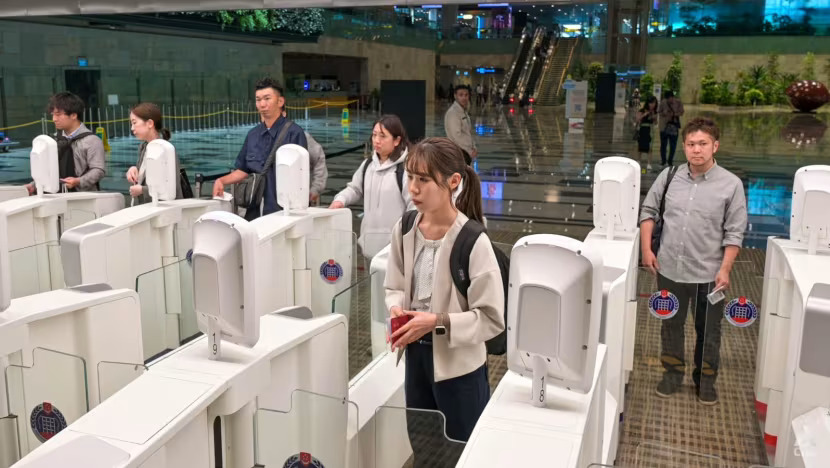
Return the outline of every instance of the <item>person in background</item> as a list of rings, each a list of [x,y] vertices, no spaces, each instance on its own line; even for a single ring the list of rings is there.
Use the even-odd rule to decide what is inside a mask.
[[[308,144],[310,180],[309,193],[310,203],[316,206],[319,202],[320,196],[325,189],[328,173],[326,162],[326,156],[324,150],[320,144],[314,139],[310,133],[305,132],[305,136]]]
[[[234,184],[245,180],[249,174],[263,171],[271,153],[286,144],[296,144],[307,149],[307,141],[303,129],[283,116],[282,111],[285,102],[283,87],[272,78],[263,78],[255,84],[255,100],[262,122],[248,132],[235,162],[234,171],[214,181],[213,196],[223,196],[225,185]],[[245,212],[245,219],[250,220],[281,210],[277,203],[276,174],[272,166],[265,174],[266,180],[262,210],[250,209]],[[289,125],[282,142],[276,141],[284,125]]]
[[[480,181],[471,167],[466,165],[460,148],[448,138],[426,138],[414,147],[406,163],[409,182],[408,191],[418,211],[412,229],[404,233],[400,220],[395,224],[385,280],[386,305],[392,318],[407,315],[412,318],[389,337],[392,349],[406,349],[405,384],[406,408],[437,410],[446,416],[446,434],[450,439],[467,441],[490,396],[485,341],[504,331],[504,293],[500,269],[491,243],[486,234],[479,235],[471,252],[468,295],[466,301],[450,278],[450,253],[461,228],[468,222],[481,221]],[[417,440],[419,428],[414,414],[408,420],[409,438]],[[415,453],[415,467],[427,466]],[[457,201],[453,202],[453,193],[461,187]]]
[[[409,196],[405,166],[409,143],[404,126],[396,115],[384,115],[373,125],[372,136],[373,155],[363,162],[355,172],[351,182],[335,196],[330,208],[341,208],[356,203],[362,199],[364,211],[358,242],[364,256],[369,260],[389,243],[391,231],[404,212],[414,207]]]
[[[636,121],[639,126],[638,145],[638,150],[641,159],[643,154],[647,154],[647,164],[642,173],[644,173],[652,170],[651,162],[652,156],[652,127],[657,118],[657,98],[651,95],[647,100],[643,107],[637,114]]]
[[[171,140],[171,132],[163,126],[163,118],[161,110],[156,104],[145,102],[137,105],[131,109],[130,118],[131,130],[134,136],[142,142],[139,147],[139,155],[136,165],[129,168],[126,174],[126,179],[131,185],[129,190],[130,196],[140,203],[149,201],[150,197],[145,178],[145,154],[148,143],[157,139]],[[176,199],[183,199],[181,183],[179,172],[180,167],[178,155],[175,155]]]
[[[455,89],[455,102],[447,111],[444,119],[445,131],[448,138],[468,153],[474,161],[477,157],[477,151],[473,137],[473,126],[468,111],[470,104],[470,88],[466,85],[458,85]]]
[[[659,117],[661,164],[672,166],[676,150],[679,134],[681,127],[680,117],[684,114],[684,108],[682,102],[674,94],[671,90],[667,90],[664,94],[664,98],[660,103],[658,110]],[[669,148],[668,158],[667,156],[667,144]]]
[[[717,164],[714,157],[719,148],[719,128],[711,119],[697,118],[689,122],[682,132],[687,163],[677,167],[674,176],[669,180],[670,166],[660,173],[651,187],[643,203],[640,218],[642,263],[657,277],[658,289],[670,291],[678,299],[679,307],[675,316],[661,322],[661,361],[666,372],[655,390],[658,396],[668,398],[679,389],[685,374],[685,325],[689,301],[691,300],[696,335],[693,378],[699,402],[705,405],[715,405],[719,399],[714,385],[718,375],[723,301],[710,305],[707,296],[716,288],[723,290],[729,286],[732,267],[741,247],[747,224],[747,206],[743,183],[737,176]],[[661,199],[667,185],[660,249],[656,254],[652,250],[651,241]]]
[[[58,144],[59,176],[64,188],[68,191],[95,191],[100,190],[99,183],[106,173],[105,151],[102,140],[87,128],[81,120],[85,109],[85,103],[75,94],[68,92],[62,92],[51,97],[48,104],[48,111],[51,115],[57,131],[56,138]],[[30,195],[34,194],[36,190],[34,183],[25,184]]]

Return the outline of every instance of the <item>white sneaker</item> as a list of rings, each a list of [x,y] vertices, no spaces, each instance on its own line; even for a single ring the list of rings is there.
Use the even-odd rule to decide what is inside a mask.
[[[646,168],[647,171],[650,172],[652,171],[652,165],[650,164],[648,164]]]

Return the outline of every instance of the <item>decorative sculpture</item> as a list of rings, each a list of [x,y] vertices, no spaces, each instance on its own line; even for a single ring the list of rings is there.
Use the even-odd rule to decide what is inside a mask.
[[[817,109],[823,105],[830,101],[830,93],[825,85],[815,80],[801,80],[793,83],[787,88],[786,93],[792,105],[801,112],[810,112]]]
[[[792,120],[781,130],[781,138],[790,143],[798,149],[805,149],[813,147],[823,138],[827,128],[826,124],[812,115],[806,115],[803,114],[794,116]]]

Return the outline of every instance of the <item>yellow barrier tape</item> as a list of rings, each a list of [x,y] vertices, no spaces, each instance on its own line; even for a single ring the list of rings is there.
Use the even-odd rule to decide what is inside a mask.
[[[218,115],[223,114],[228,111],[225,110],[212,113],[198,115],[190,116],[174,116],[168,115],[164,116],[165,118],[172,119],[184,119],[199,118],[203,118]]]
[[[318,108],[323,107],[326,105],[324,104],[320,104],[320,105],[305,107],[299,107],[285,106],[285,109],[297,110],[314,109]]]
[[[242,111],[228,110],[224,112],[226,112],[234,114],[242,114],[246,115],[253,114],[259,114],[259,112],[257,111],[249,112],[251,111]]]
[[[13,126],[2,128],[0,128],[0,131],[10,130],[30,126],[41,123],[43,121],[41,120],[38,120],[27,123]]]
[[[110,120],[104,121],[100,121],[82,122],[86,125],[98,125],[116,123],[130,121],[128,120],[130,119],[126,118],[124,119]]]
[[[344,105],[348,105],[359,102],[357,101],[359,100],[343,101],[328,101],[312,100],[312,102],[316,102],[321,103],[324,105],[337,106]]]

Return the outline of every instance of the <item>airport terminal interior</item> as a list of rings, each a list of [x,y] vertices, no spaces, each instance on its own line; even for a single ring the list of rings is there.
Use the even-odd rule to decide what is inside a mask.
[[[830,117],[830,2],[823,0],[754,0],[735,2],[636,0],[420,4],[367,1],[301,2],[225,2],[78,2],[78,8],[31,0],[0,6],[0,246],[0,459],[0,467],[319,467],[354,468],[534,466],[555,467],[820,467],[830,459],[830,370],[826,337],[830,327],[830,142],[824,139]],[[485,357],[490,398],[467,441],[451,438],[440,411],[406,406],[410,370],[388,343],[386,272],[397,256],[390,225],[383,234],[392,246],[368,254],[360,227],[372,216],[360,198],[343,209],[328,209],[376,150],[376,123],[383,114],[398,114],[414,144],[430,137],[447,137],[462,148],[471,138],[487,236],[511,261],[505,285],[506,350]],[[712,137],[710,127],[684,132],[686,123],[713,121],[719,129],[716,165],[739,178],[746,220],[723,300],[700,297],[680,327],[681,369],[677,389],[661,390],[672,363],[666,360],[667,326],[686,316],[685,305],[644,265],[639,223],[651,186],[663,187],[674,140],[674,184],[694,185],[686,211],[714,228],[687,227],[717,245],[718,265],[728,248],[724,217],[693,200],[722,200],[726,194],[695,192],[712,174],[692,179],[690,134]],[[288,118],[322,146],[328,173],[318,199],[309,202],[305,177],[313,158],[301,147],[296,165],[282,149],[275,153],[276,201],[284,210],[244,222],[236,198],[214,196],[218,179],[233,171],[250,130],[276,117],[262,113],[255,84],[266,76],[278,82]],[[58,190],[56,145],[51,96],[68,90],[86,103],[79,118],[105,147],[105,172],[94,195]],[[167,145],[148,144],[146,178],[152,197],[133,199],[127,173],[140,156],[130,112],[141,102],[155,103],[172,135]],[[194,193],[190,199],[175,196],[179,170]],[[702,375],[694,374],[696,346],[702,350]],[[715,383],[716,394],[704,395],[700,379]],[[440,332],[433,336],[437,375]],[[676,194],[668,197],[667,210],[682,203]],[[702,315],[707,332],[695,335]],[[167,185],[149,181],[163,172]]]

